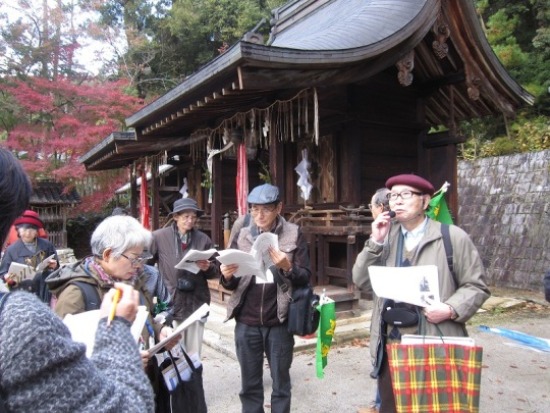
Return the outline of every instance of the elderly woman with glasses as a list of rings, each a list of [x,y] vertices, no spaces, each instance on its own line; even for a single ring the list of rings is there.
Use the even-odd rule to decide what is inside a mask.
[[[163,339],[172,332],[171,327],[155,324],[151,316],[154,310],[153,298],[146,286],[146,277],[143,273],[143,263],[151,256],[143,252],[150,244],[152,235],[134,217],[118,215],[108,217],[98,225],[91,238],[91,245],[92,255],[82,260],[62,268],[49,276],[46,281],[49,287],[57,299],[54,310],[62,318],[69,314],[75,314],[99,308],[103,296],[111,289],[116,281],[132,285],[140,293],[140,304],[146,306],[150,314],[140,340],[142,359],[145,368],[149,361],[149,356],[146,350],[156,342]]]

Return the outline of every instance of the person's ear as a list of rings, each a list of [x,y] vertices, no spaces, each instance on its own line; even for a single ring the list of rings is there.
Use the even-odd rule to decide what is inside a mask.
[[[110,258],[111,258],[113,254],[112,253],[112,249],[110,248],[108,248],[104,250],[102,254],[102,260],[108,262]]]
[[[424,204],[423,209],[426,211],[429,205],[429,201],[430,203],[431,197],[428,195],[424,195],[423,198],[423,202]]]

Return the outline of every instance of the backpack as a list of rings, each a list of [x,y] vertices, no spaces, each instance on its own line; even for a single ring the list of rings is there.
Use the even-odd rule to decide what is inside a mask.
[[[95,310],[100,308],[101,302],[97,288],[95,285],[86,282],[80,281],[74,281],[70,284],[77,286],[81,291],[84,300],[85,306],[85,311]]]

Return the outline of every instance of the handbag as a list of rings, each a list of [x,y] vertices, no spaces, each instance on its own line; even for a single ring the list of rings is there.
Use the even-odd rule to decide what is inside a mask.
[[[203,369],[202,365],[197,367],[182,347],[181,350],[184,360],[179,359],[174,357],[170,351],[167,351],[169,357],[164,360],[158,368],[164,373],[168,367],[173,366],[173,371],[175,374],[168,386],[165,380],[161,380],[162,391],[165,397],[158,397],[157,404],[156,413],[207,413],[207,409],[204,392],[202,373]],[[182,377],[182,366],[190,370],[186,377]]]
[[[177,289],[183,292],[192,292],[195,290],[196,284],[195,280],[192,279],[188,276],[184,276],[182,277],[177,279]]]
[[[295,288],[292,293],[288,308],[288,314],[287,316],[288,324],[287,328],[289,333],[300,336],[306,336],[315,333],[319,325],[320,313],[317,309],[320,297],[315,293],[309,283],[307,286]],[[276,266],[272,266],[269,270],[273,273],[274,278],[281,289],[286,293],[289,289],[288,284],[283,281]]]
[[[390,372],[397,413],[479,413],[482,358],[483,349],[479,346],[463,344],[465,337],[447,337],[440,335],[435,342],[433,337],[423,336],[415,336],[418,344],[392,343],[386,346]]]

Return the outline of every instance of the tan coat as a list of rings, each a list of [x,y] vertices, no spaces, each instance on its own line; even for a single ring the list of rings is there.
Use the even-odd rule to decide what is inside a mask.
[[[485,271],[479,253],[469,237],[462,229],[456,226],[450,226],[450,234],[453,247],[453,266],[458,284],[457,288],[447,262],[441,231],[441,223],[429,219],[424,236],[417,248],[416,255],[413,259],[413,265],[436,265],[438,269],[440,294],[441,301],[450,305],[454,308],[458,316],[454,321],[448,320],[443,322],[438,325],[444,335],[453,336],[467,336],[465,324],[476,312],[490,295],[485,279]],[[393,225],[383,245],[378,245],[369,239],[365,243],[364,249],[358,255],[352,271],[354,283],[361,289],[371,289],[368,267],[372,265],[395,266],[397,251],[397,242],[401,229],[401,224]],[[381,315],[385,300],[374,295],[374,305],[371,323],[370,346],[372,362],[375,367],[374,376],[376,374],[383,348],[381,337]],[[426,335],[439,335],[434,324],[427,323]]]

